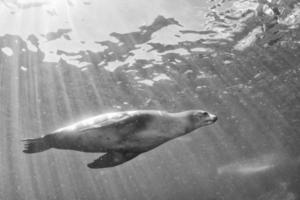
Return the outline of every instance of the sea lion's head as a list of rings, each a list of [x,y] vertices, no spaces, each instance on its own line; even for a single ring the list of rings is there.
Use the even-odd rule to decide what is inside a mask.
[[[212,124],[218,120],[217,116],[206,111],[200,110],[192,110],[190,111],[186,111],[187,118],[190,125],[191,130],[195,129]]]

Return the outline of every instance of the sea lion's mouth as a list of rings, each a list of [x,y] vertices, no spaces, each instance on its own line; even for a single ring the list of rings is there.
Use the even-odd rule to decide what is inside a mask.
[[[218,118],[215,114],[212,118],[212,122],[216,122]]]
[[[208,119],[204,121],[208,124],[211,124],[217,121],[218,117],[215,115],[210,115]]]

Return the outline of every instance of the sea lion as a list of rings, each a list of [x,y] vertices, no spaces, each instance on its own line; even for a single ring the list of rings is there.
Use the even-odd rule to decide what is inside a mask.
[[[153,110],[139,110],[137,111],[129,111],[109,113],[104,114],[93,117],[56,130],[50,134],[45,135],[41,137],[32,139],[24,139],[25,145],[24,153],[35,153],[44,151],[52,148],[73,150],[85,152],[97,152],[106,153],[87,165],[91,168],[103,168],[117,166],[134,158],[140,154],[148,151],[170,140],[186,134],[196,129],[213,123],[217,120],[217,116],[201,110],[190,110],[177,113],[171,113],[163,111]]]

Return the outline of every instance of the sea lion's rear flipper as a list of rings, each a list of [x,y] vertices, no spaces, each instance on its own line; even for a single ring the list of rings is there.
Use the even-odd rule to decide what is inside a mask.
[[[36,153],[41,152],[47,150],[51,148],[49,141],[49,135],[48,135],[37,138],[27,139],[25,139],[21,140],[25,143],[23,152],[26,153]]]
[[[110,152],[101,156],[97,159],[87,165],[90,168],[102,168],[113,167],[119,165],[128,161],[134,158],[140,154],[141,153],[123,152]]]

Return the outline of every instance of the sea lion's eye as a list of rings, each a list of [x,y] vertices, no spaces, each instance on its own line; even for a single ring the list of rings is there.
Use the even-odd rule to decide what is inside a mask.
[[[203,116],[205,116],[205,117],[209,115],[208,112],[203,112]]]

